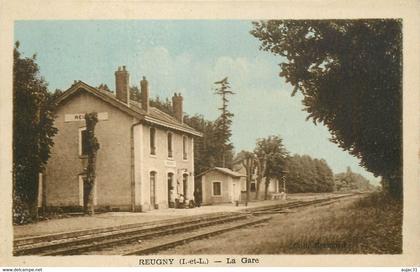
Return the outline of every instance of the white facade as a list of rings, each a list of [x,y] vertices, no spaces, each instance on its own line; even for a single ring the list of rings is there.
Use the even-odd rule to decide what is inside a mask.
[[[170,192],[168,178],[172,176],[172,181],[173,193],[177,196],[184,195],[185,200],[194,200],[194,173],[193,138],[189,136],[172,132],[165,129],[155,128],[155,137],[156,147],[153,155],[151,151],[150,136],[151,127],[146,125],[138,125],[134,127],[134,135],[135,187],[136,187],[135,196],[136,205],[140,205],[143,209],[165,208],[169,206]],[[168,133],[172,133],[172,157],[168,156]],[[184,158],[183,146],[185,142],[188,157]],[[183,137],[187,138],[186,142]],[[155,203],[152,203],[154,199]]]

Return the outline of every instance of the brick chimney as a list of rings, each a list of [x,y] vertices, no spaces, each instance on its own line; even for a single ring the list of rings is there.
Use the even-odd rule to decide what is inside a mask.
[[[116,94],[116,98],[121,101],[129,105],[130,98],[129,93],[129,74],[127,70],[126,71],[126,66],[122,66],[122,70],[120,66],[118,69],[115,73]]]
[[[172,104],[175,118],[180,122],[182,123],[183,121],[183,98],[181,95],[181,93],[178,94],[174,93],[174,95],[172,98]]]
[[[147,81],[145,76],[144,75],[141,81],[140,80],[140,84],[141,94],[140,92],[141,98],[141,104],[143,109],[147,112],[149,111],[149,96],[148,81]]]

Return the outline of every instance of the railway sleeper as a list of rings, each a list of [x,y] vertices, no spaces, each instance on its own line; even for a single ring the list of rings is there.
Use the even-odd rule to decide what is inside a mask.
[[[226,218],[230,218],[235,214],[229,214],[225,215],[221,215],[217,216],[200,218],[184,222],[179,222],[172,224],[165,224],[156,226],[142,227],[132,229],[128,229],[116,230],[108,232],[102,232],[95,234],[91,234],[74,238],[68,238],[60,240],[56,240],[44,242],[40,242],[32,244],[26,244],[23,246],[15,247],[14,256],[35,254],[38,255],[44,253],[42,252],[50,251],[55,249],[59,250],[64,247],[68,248],[82,244],[93,243],[97,240],[113,237],[142,234],[153,233],[159,230],[163,230],[173,228],[179,226],[183,226],[186,224],[192,224],[201,222],[212,221],[221,219]]]
[[[186,237],[176,238],[170,241],[156,242],[150,245],[142,247],[142,248],[130,251],[123,254],[124,256],[133,255],[145,255],[157,252],[166,249],[172,248],[177,246],[183,244],[190,242],[190,241],[202,239],[235,229],[251,225],[253,225],[267,221],[271,219],[271,217],[266,217],[262,218],[255,218],[249,219],[245,222],[240,223],[229,226],[221,226],[214,230],[203,230],[203,232]]]
[[[282,213],[286,213],[295,212],[288,209],[294,209],[307,206],[314,205],[322,206],[331,204],[337,201],[344,196],[339,196],[341,197],[336,197],[323,199],[319,199],[308,201],[302,201],[290,203],[290,205],[280,206],[278,206],[273,208],[269,208],[262,210],[258,210],[251,213],[253,214],[267,214]]]
[[[232,215],[236,213],[230,212],[221,212],[210,215],[179,218],[175,220],[176,221],[174,224],[174,219],[163,220],[161,221],[155,222],[137,223],[118,226],[88,230],[76,231],[65,233],[52,234],[26,238],[19,238],[14,240],[14,245],[15,249],[19,249],[27,247],[33,247],[36,245],[40,246],[49,242],[54,242],[60,240],[64,241],[64,240],[77,238],[84,237],[88,237],[94,235],[107,234],[115,232],[119,232],[140,229],[154,228],[158,226],[164,226],[180,223],[184,223],[185,220],[190,221],[196,221],[219,218]]]
[[[246,219],[248,217],[245,215],[238,215],[229,217],[216,220],[210,221],[191,223],[187,222],[186,225],[165,229],[161,229],[147,233],[132,234],[128,234],[124,236],[112,237],[106,237],[105,240],[98,240],[91,242],[88,244],[79,244],[72,247],[60,248],[54,250],[50,250],[43,252],[37,255],[45,256],[68,255],[74,255],[84,253],[92,250],[96,250],[116,246],[133,242],[137,242],[139,240],[145,240],[162,236],[167,235],[171,235],[176,233],[185,232],[196,229],[200,228],[224,223],[234,221]]]

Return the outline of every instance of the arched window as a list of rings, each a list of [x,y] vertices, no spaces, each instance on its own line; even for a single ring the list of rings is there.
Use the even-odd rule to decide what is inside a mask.
[[[174,207],[175,197],[175,188],[173,182],[174,184],[173,176],[175,175],[172,173],[168,173],[167,178],[167,187],[168,197],[167,195],[168,201],[168,206],[170,207]]]
[[[153,128],[150,128],[150,154],[155,155],[156,153],[156,142],[155,140],[156,132],[155,128],[151,127]]]
[[[172,134],[170,131],[167,135],[167,141],[168,153],[168,157],[171,158],[173,157],[172,140]]]
[[[183,159],[186,160],[188,159],[188,154],[187,139],[189,139],[185,136],[183,136]]]
[[[156,173],[157,172],[154,171],[150,172],[150,202],[153,207],[155,207],[156,203]]]

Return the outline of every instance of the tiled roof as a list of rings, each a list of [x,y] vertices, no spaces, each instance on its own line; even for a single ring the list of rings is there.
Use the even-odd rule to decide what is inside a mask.
[[[103,90],[95,88],[81,81],[77,81],[56,100],[57,104],[58,105],[80,91],[84,90],[90,93],[104,101],[118,108],[124,112],[128,114],[144,121],[150,123],[169,128],[181,131],[193,135],[202,137],[202,133],[199,132],[187,125],[179,121],[171,115],[167,114],[160,110],[154,107],[150,107],[148,112],[141,108],[141,104],[135,101],[130,101],[130,106],[123,102],[117,99],[113,93]]]
[[[199,137],[202,134],[197,131],[191,127],[184,123],[179,122],[176,118],[162,111],[155,107],[150,106],[149,111],[147,114],[141,107],[140,103],[136,101],[130,101],[130,107],[135,110],[137,111],[141,114],[145,115],[145,120],[150,122],[153,123],[160,124],[159,120],[160,121],[172,126],[172,128],[177,128],[181,130],[185,130],[185,132],[189,132],[194,134],[194,132],[200,134]]]
[[[242,174],[234,171],[228,168],[214,167],[197,175],[197,176],[201,176],[207,174],[209,172],[214,171],[218,171],[230,176],[234,177],[235,178],[245,177],[246,176]]]

